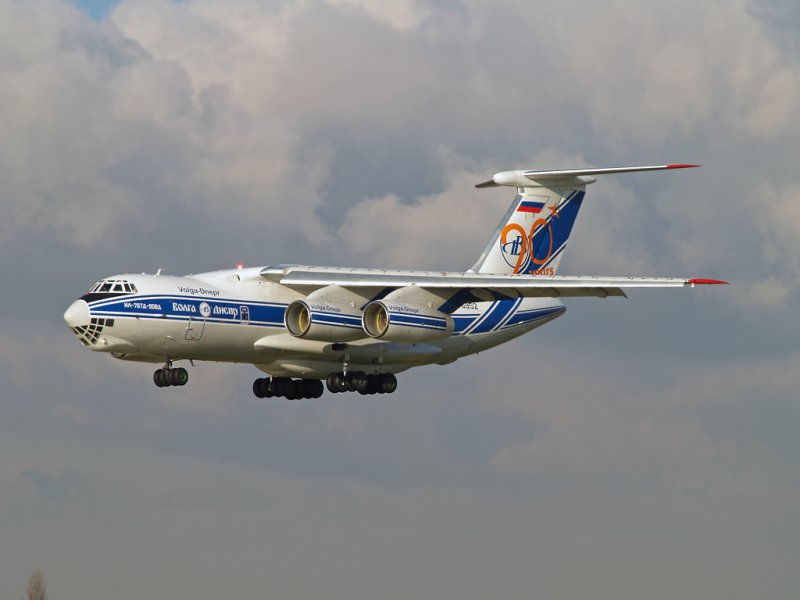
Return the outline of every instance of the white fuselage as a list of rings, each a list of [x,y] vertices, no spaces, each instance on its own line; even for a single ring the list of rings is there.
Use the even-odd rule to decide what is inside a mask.
[[[560,301],[547,298],[501,298],[491,301],[465,303],[451,314],[455,324],[453,334],[443,339],[422,343],[385,342],[368,336],[345,343],[315,341],[293,337],[283,325],[287,304],[306,297],[305,290],[288,287],[261,277],[262,268],[217,271],[183,277],[156,275],[122,275],[115,278],[126,282],[126,291],[88,293],[70,307],[65,316],[70,327],[87,347],[125,360],[160,362],[185,359],[253,364],[272,376],[322,378],[344,368],[397,373],[414,366],[437,363],[444,364],[508,341],[563,314],[565,308]]]

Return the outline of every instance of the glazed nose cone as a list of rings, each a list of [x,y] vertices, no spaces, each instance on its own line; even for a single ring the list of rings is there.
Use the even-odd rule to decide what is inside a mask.
[[[64,319],[68,326],[72,328],[84,326],[88,326],[90,322],[90,315],[88,305],[84,300],[75,300],[69,307],[64,314]]]

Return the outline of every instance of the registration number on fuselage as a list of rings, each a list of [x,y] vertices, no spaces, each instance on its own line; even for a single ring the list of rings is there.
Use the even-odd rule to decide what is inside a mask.
[[[161,304],[157,303],[133,302],[126,302],[122,305],[126,308],[140,310],[161,310],[162,308]]]

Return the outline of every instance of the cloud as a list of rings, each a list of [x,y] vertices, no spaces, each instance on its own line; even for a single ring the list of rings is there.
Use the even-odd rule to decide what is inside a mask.
[[[76,471],[72,470],[49,472],[37,467],[30,467],[19,472],[18,477],[31,483],[39,494],[51,502],[62,503],[68,500],[68,499],[75,489],[82,488],[84,484],[82,475]]]
[[[2,302],[8,313],[0,325],[2,392],[0,512],[7,552],[0,564],[0,597],[16,594],[12,576],[40,563],[64,598],[108,595],[197,597],[274,592],[287,597],[432,596],[443,598],[548,595],[753,597],[768,580],[777,594],[797,588],[793,553],[797,505],[796,376],[797,305],[796,56],[784,45],[787,26],[759,15],[745,2],[694,4],[443,2],[125,0],[98,23],[62,1],[0,2],[0,169]],[[68,303],[101,275],[166,267],[172,272],[199,272],[239,260],[449,269],[470,267],[509,203],[513,190],[477,190],[472,186],[498,170],[674,162],[701,162],[703,169],[603,178],[591,186],[561,270],[565,273],[711,276],[735,281],[729,288],[632,294],[630,300],[574,300],[565,317],[524,338],[452,365],[406,372],[394,397],[329,396],[314,402],[261,401],[249,391],[256,368],[199,363],[187,388],[162,390],[151,385],[152,366],[125,363],[84,351],[60,320]]]

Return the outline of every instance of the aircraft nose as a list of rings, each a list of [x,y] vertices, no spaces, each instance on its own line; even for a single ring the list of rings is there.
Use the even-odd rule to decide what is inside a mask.
[[[64,320],[70,328],[83,327],[90,325],[90,314],[88,304],[83,300],[80,299],[73,302],[69,307],[64,314]]]

